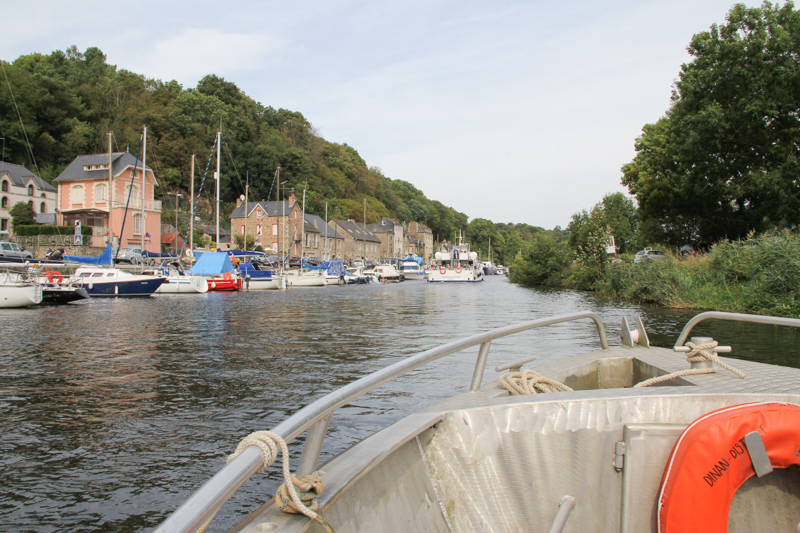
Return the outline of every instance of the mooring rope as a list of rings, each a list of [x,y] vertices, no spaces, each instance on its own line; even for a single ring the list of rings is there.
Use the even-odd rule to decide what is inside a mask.
[[[541,393],[546,393],[564,391],[574,391],[571,388],[559,382],[544,376],[532,370],[527,369],[520,372],[509,372],[499,377],[499,383],[513,395],[523,395]]]
[[[295,514],[300,513],[317,522],[329,533],[334,533],[333,527],[315,511],[318,507],[317,498],[322,490],[321,470],[305,476],[298,477],[290,473],[289,452],[286,443],[279,435],[269,431],[257,431],[244,438],[237,447],[234,453],[227,458],[228,464],[250,446],[257,446],[262,452],[262,463],[259,472],[264,470],[274,463],[277,457],[278,447],[281,451],[284,482],[279,488],[276,494],[276,501],[283,512]],[[298,487],[301,491],[298,495]]]
[[[715,348],[719,343],[714,341],[708,343],[696,345],[690,341],[685,344],[691,349],[687,354],[687,361],[690,363],[709,361],[720,367],[729,371],[742,379],[746,378],[746,374],[720,360],[716,353],[707,351],[706,350]],[[649,379],[635,385],[634,388],[639,388],[646,387],[670,380],[681,376],[715,373],[716,369],[713,366],[709,368],[697,369],[689,369]]]

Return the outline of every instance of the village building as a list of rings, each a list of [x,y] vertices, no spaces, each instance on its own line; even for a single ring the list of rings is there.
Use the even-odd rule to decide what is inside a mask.
[[[376,235],[367,229],[363,223],[357,223],[351,220],[344,220],[334,219],[329,223],[336,231],[344,237],[341,258],[345,261],[357,260],[377,262],[380,258],[380,249],[382,242]]]
[[[234,248],[232,244],[231,231],[226,230],[220,226],[219,229],[219,242],[215,248],[214,247],[217,229],[216,225],[205,225],[194,223],[193,228],[202,231],[204,240],[209,241],[214,249],[218,249],[220,251],[227,251]],[[194,246],[197,247],[200,243],[194,242]]]
[[[149,252],[161,252],[161,201],[155,200],[155,188],[158,184],[150,167],[145,168],[140,160],[126,151],[121,153],[85,155],[76,157],[56,179],[58,190],[58,224],[74,226],[78,223],[93,227],[91,246],[105,246],[113,237],[120,247],[142,247]]]
[[[319,216],[310,214],[306,214],[304,228],[304,242],[303,257],[308,258],[315,257],[320,258],[324,261],[335,260],[343,260],[342,254],[343,246],[345,238],[337,232],[334,228],[330,226]]]
[[[376,235],[381,241],[380,257],[383,259],[388,258],[402,258],[404,246],[403,247],[405,229],[403,225],[390,218],[385,217],[376,223],[367,225],[367,229]]]
[[[231,214],[231,230],[242,236],[246,235],[254,237],[255,246],[260,246],[267,253],[278,254],[287,257],[300,257],[302,245],[303,228],[300,223],[302,218],[302,210],[299,203],[294,195],[290,195],[288,199],[284,201],[243,202],[237,198],[237,205]]]
[[[6,239],[12,230],[10,210],[17,204],[21,202],[26,203],[33,209],[38,223],[45,223],[54,224],[55,220],[53,216],[56,209],[56,199],[57,189],[22,166],[0,161],[0,239]]]
[[[429,227],[414,221],[413,221],[408,224],[408,233],[409,237],[417,240],[420,244],[415,244],[416,249],[415,253],[421,257],[425,263],[430,263],[434,254],[434,241],[432,231]]]

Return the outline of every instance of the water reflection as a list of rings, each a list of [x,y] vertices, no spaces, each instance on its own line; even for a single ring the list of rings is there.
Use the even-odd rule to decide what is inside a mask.
[[[374,286],[330,287],[230,294],[164,295],[146,299],[94,300],[77,305],[0,311],[4,334],[0,357],[0,431],[0,467],[4,483],[0,491],[0,530],[48,530],[137,531],[153,527],[221,466],[238,441],[252,430],[268,429],[315,398],[411,354],[475,333],[518,322],[576,311],[593,310],[605,320],[611,344],[617,344],[621,317],[642,316],[654,345],[671,346],[692,312],[674,311],[597,299],[589,294],[571,291],[540,291],[515,287],[499,276],[469,286],[415,282]],[[327,459],[379,428],[429,402],[468,388],[478,348],[441,360],[372,392],[336,413],[322,456]],[[600,346],[594,324],[588,320],[531,331],[493,344],[485,380],[496,379],[493,367],[531,355],[544,362]],[[799,332],[791,329],[733,323],[719,327],[713,336],[735,348],[732,355],[798,367],[796,349]],[[226,530],[274,491],[280,474],[277,465],[265,475],[257,476],[225,507],[210,531]],[[699,335],[720,324],[703,324],[694,331]],[[578,345],[564,346],[565,336]],[[298,443],[292,446],[296,464]]]

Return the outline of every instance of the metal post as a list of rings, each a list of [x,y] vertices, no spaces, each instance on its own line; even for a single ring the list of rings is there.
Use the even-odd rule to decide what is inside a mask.
[[[486,363],[491,343],[491,341],[486,341],[480,345],[479,354],[476,363],[470,388],[470,392],[476,392],[480,390],[480,386]]]

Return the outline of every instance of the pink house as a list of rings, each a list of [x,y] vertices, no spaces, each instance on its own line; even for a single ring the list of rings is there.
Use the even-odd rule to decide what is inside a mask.
[[[77,222],[93,228],[92,246],[106,246],[112,234],[119,246],[141,248],[144,239],[144,249],[154,252],[160,252],[161,238],[161,201],[154,200],[154,193],[157,183],[152,169],[146,167],[143,179],[142,162],[128,152],[120,153],[77,156],[56,179],[58,224],[73,225]]]

